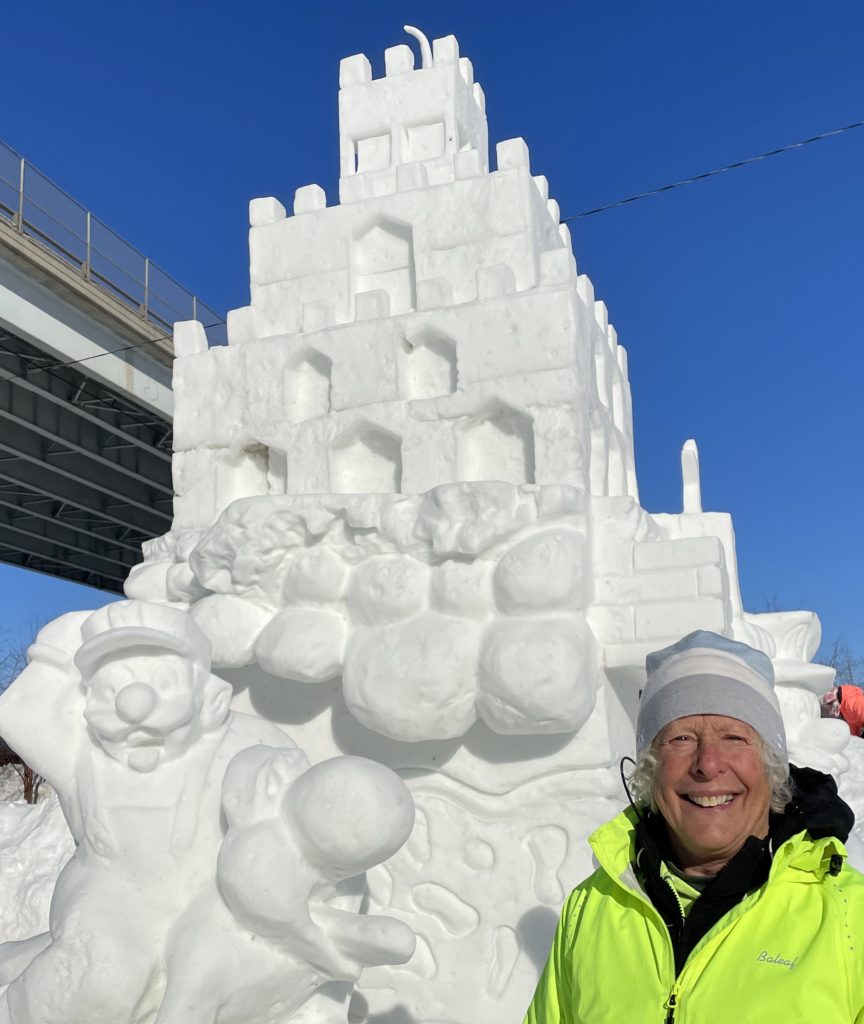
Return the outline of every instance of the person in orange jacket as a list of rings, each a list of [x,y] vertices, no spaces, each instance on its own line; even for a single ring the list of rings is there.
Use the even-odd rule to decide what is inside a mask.
[[[864,732],[864,691],[856,685],[841,685],[821,697],[822,717],[840,717],[846,722],[853,736],[861,737]]]

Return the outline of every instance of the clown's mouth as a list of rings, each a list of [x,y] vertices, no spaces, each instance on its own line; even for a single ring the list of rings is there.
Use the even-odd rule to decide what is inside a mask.
[[[137,749],[152,747],[160,747],[164,746],[165,741],[164,737],[153,736],[149,735],[135,737],[134,735],[127,737],[126,741],[128,745]]]

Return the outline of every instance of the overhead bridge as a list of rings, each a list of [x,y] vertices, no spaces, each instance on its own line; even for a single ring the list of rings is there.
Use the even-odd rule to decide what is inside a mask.
[[[176,320],[198,319],[208,325],[211,344],[223,341],[224,328],[218,316],[8,147],[0,142],[0,558],[3,562],[120,593],[130,567],[141,560],[141,542],[168,531],[172,516],[171,451],[172,447],[171,328]]]

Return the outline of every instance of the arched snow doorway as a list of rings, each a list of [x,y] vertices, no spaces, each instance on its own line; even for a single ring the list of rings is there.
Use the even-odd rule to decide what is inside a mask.
[[[454,393],[457,387],[457,363],[455,345],[448,338],[431,331],[423,331],[418,336],[403,340],[399,357],[399,394],[406,399],[417,399],[428,398]]]
[[[402,472],[401,438],[368,422],[356,425],[332,443],[329,455],[331,493],[400,493]]]
[[[535,482],[535,462],[533,424],[531,417],[497,401],[481,415],[473,419],[460,430],[457,443],[459,480],[496,480],[519,484]]]
[[[308,350],[285,372],[285,408],[286,418],[292,422],[297,422],[325,414],[331,411],[331,391],[332,359],[315,350]]]
[[[355,239],[353,249],[353,264],[354,295],[375,291],[384,291],[389,299],[389,311],[391,315],[412,311],[416,306],[416,289],[412,230],[409,226],[396,221],[382,218],[376,221]]]

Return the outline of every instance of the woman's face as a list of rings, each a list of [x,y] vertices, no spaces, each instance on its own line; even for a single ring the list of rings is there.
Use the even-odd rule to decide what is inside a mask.
[[[761,838],[768,833],[771,793],[763,762],[760,738],[753,728],[737,719],[714,715],[695,715],[678,719],[666,726],[658,736],[658,771],[654,797],[666,824],[679,867],[695,875],[712,875],[718,873],[751,835]]]

